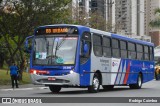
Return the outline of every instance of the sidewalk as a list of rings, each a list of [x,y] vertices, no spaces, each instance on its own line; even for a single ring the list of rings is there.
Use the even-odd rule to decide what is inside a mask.
[[[42,87],[46,87],[43,85],[37,85],[29,84],[25,84],[21,85],[20,83],[19,88],[31,88]],[[13,86],[10,85],[0,85],[0,89],[9,89]]]

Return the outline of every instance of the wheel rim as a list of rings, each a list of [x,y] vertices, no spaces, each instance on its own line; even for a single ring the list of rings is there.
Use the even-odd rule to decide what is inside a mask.
[[[142,81],[140,76],[139,75],[138,82],[139,88],[142,84]]]
[[[93,80],[93,84],[94,90],[98,90],[99,84],[99,80],[96,76]]]

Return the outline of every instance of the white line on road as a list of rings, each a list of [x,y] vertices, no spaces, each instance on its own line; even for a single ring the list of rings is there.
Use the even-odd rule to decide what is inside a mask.
[[[27,90],[40,89],[48,89],[48,87],[36,87],[34,88],[21,88],[9,89],[0,89],[0,91],[16,91],[23,90]]]

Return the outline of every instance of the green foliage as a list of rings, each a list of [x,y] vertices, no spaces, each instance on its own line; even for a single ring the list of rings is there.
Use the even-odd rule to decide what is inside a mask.
[[[0,77],[1,81],[0,79],[0,85],[11,85],[11,79],[9,74],[7,74],[7,70],[4,70],[0,69]],[[31,81],[29,73],[23,72],[23,75],[24,77],[22,81],[20,81],[20,84],[27,84],[31,83]]]
[[[19,67],[22,68],[21,70],[23,70],[23,64],[26,56],[23,51],[24,49],[24,44],[25,38],[29,35],[33,35],[34,30],[37,26],[49,24],[54,24],[59,23],[68,22],[68,17],[64,17],[64,15],[68,16],[68,9],[66,8],[69,2],[70,4],[71,0],[4,0],[3,5],[1,1],[0,0],[1,5],[0,12],[0,43],[4,45],[0,45],[0,57],[2,57],[4,53],[5,55],[5,62],[9,65],[12,61],[21,62]]]
[[[107,31],[109,30],[109,27],[106,27],[110,24],[107,25],[107,23],[101,12],[97,10],[93,11],[92,11],[89,13],[83,10],[85,10],[85,9],[81,7],[73,6],[72,9],[73,7],[73,11],[71,10],[69,11],[72,11],[70,15],[71,16],[75,16],[71,18],[73,18],[71,22],[70,20],[70,23],[75,24],[77,24],[91,27],[97,29]],[[84,11],[79,11],[82,10]]]
[[[156,16],[157,14],[157,18],[156,19],[151,21],[150,24],[151,27],[160,28],[160,14],[159,16],[160,12],[160,8],[156,8],[154,13],[155,13]]]
[[[158,19],[151,21],[150,24],[151,27],[155,27],[159,28],[160,26],[160,19]]]
[[[90,26],[93,28],[106,31],[107,30],[106,27],[107,23],[106,25],[106,21],[102,15],[102,13],[98,11],[96,11],[91,14],[91,18],[89,19],[90,23]]]

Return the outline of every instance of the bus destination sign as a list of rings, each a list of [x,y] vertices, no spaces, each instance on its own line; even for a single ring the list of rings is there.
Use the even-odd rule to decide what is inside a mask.
[[[54,28],[50,29],[52,28],[48,28],[46,29],[45,30],[46,35],[47,34],[60,33],[67,33],[69,31],[68,28]]]
[[[41,35],[46,34],[46,35],[57,34],[78,34],[78,32],[77,28],[63,27],[54,27],[52,28],[41,28],[36,31],[36,32],[37,35]]]

